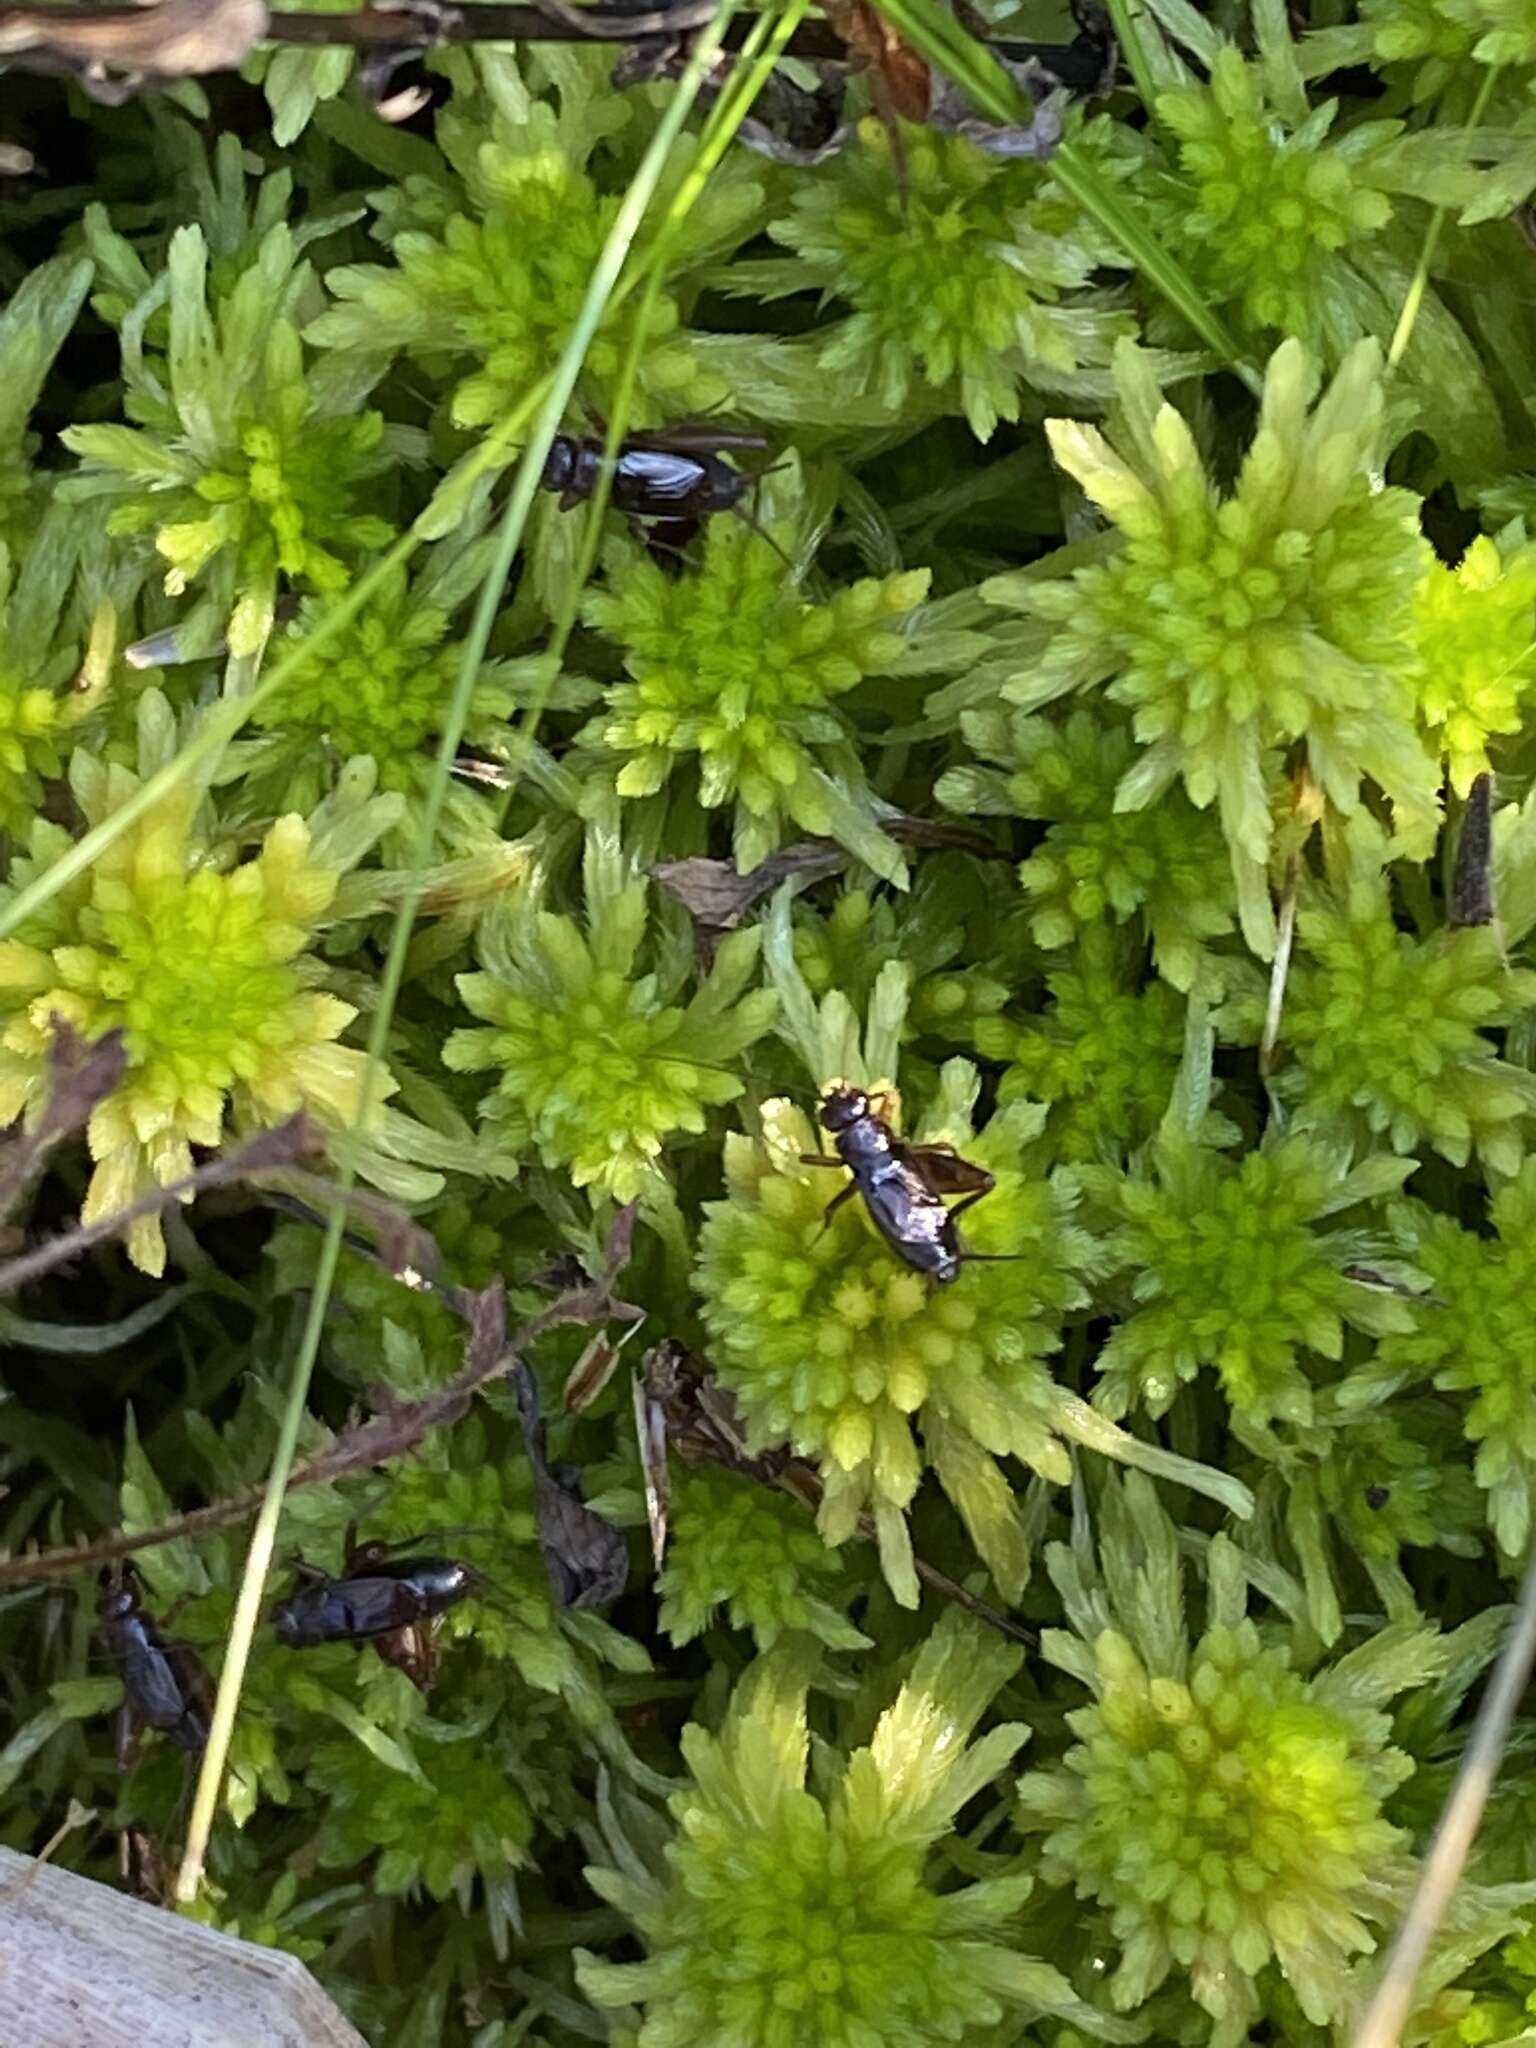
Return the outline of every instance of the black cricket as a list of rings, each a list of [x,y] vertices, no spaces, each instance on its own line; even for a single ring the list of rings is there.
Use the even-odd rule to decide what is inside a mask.
[[[853,1178],[826,1206],[825,1222],[857,1192],[878,1231],[904,1263],[944,1285],[957,1279],[962,1265],[978,1258],[1004,1256],[968,1253],[962,1248],[955,1219],[995,1187],[994,1176],[944,1145],[912,1145],[898,1138],[869,1095],[861,1089],[837,1085],[824,1092],[819,1111],[820,1123],[832,1134],[837,1156],[803,1153],[801,1163],[846,1168]],[[950,1209],[943,1201],[945,1193],[964,1197]]]
[[[200,1754],[206,1745],[211,1717],[213,1688],[209,1673],[196,1653],[187,1646],[168,1643],[144,1608],[142,1581],[126,1562],[115,1572],[105,1567],[99,1578],[98,1618],[100,1633],[120,1673],[124,1691],[125,1718],[130,1725],[166,1734],[174,1745],[191,1754]]]
[[[423,1692],[428,1689],[436,1668],[431,1623],[462,1600],[480,1592],[486,1583],[482,1574],[470,1565],[440,1555],[390,1556],[391,1545],[378,1542],[357,1545],[349,1531],[342,1572],[334,1577],[300,1561],[295,1567],[299,1583],[275,1608],[271,1618],[277,1641],[292,1648],[305,1648],[336,1641],[371,1641],[382,1658],[402,1669]]]
[[[616,455],[611,488],[612,507],[636,519],[697,522],[711,515],[734,509],[750,490],[753,478],[724,461],[718,451],[727,446],[766,447],[760,436],[713,435],[706,440],[682,432],[669,436],[633,436],[621,443]],[[602,438],[557,435],[552,443],[541,477],[542,488],[559,493],[562,510],[592,498],[600,474],[604,444]]]
[[[744,501],[758,478],[725,462],[720,451],[729,448],[764,450],[767,438],[748,431],[679,427],[660,433],[628,436],[617,449],[611,487],[611,505],[634,522],[658,561],[679,560],[708,517],[732,511],[758,534],[764,532]],[[560,435],[553,440],[541,477],[542,488],[558,493],[562,510],[592,498],[602,469],[603,438]]]

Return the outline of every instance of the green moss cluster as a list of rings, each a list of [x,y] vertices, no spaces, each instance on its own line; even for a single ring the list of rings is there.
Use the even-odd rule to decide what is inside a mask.
[[[1383,233],[1392,219],[1392,202],[1375,182],[1373,158],[1390,133],[1386,126],[1358,126],[1342,145],[1327,142],[1331,111],[1324,106],[1291,132],[1267,103],[1260,67],[1246,62],[1237,47],[1219,49],[1208,84],[1181,86],[1158,97],[1157,113],[1175,138],[1182,189],[1169,220],[1215,302],[1234,302],[1253,327],[1312,337],[1324,330],[1338,254]]]
[[[1133,1479],[1125,1509],[1112,1504],[1107,1517],[1145,1566],[1160,1567],[1140,1610],[1120,1613],[1109,1561],[1095,1614],[1082,1558],[1057,1549],[1051,1562],[1081,1635],[1050,1644],[1051,1654],[1087,1683],[1094,1701],[1068,1717],[1076,1742],[1058,1767],[1026,1773],[1018,1788],[1027,1825],[1042,1828],[1041,1874],[1103,1904],[1121,1953],[1109,1992],[1116,2007],[1134,2010],[1175,1971],[1213,2022],[1212,2043],[1238,2043],[1259,2013],[1257,1983],[1277,1967],[1313,2025],[1331,2018],[1351,1959],[1375,1946],[1370,1928],[1400,1898],[1410,1869],[1403,1835],[1383,1812],[1392,1790],[1413,1772],[1412,1759],[1391,1746],[1386,1701],[1439,1662],[1432,1643],[1379,1642],[1347,1668],[1302,1676],[1286,1646],[1264,1642],[1252,1621],[1241,1617],[1242,1567],[1212,1543],[1209,1622],[1193,1644],[1186,1644],[1174,1533]]]
[[[864,1648],[868,1640],[849,1624],[827,1596],[841,1591],[846,1577],[837,1554],[829,1551],[800,1507],[747,1476],[701,1468],[689,1473],[673,1497],[671,1546],[660,1579],[662,1626],[676,1643],[691,1641],[723,1610],[735,1627],[749,1628],[759,1649],[768,1650],[789,1631],[804,1630],[835,1649]]]

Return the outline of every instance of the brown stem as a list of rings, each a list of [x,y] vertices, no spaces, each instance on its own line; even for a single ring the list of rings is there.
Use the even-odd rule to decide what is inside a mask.
[[[569,1290],[506,1334],[504,1292],[499,1282],[478,1293],[462,1292],[458,1306],[466,1321],[465,1365],[452,1381],[416,1402],[396,1404],[335,1438],[332,1443],[295,1466],[288,1489],[335,1480],[409,1453],[431,1428],[461,1418],[478,1388],[516,1365],[521,1350],[553,1327],[602,1319],[639,1321],[641,1310],[615,1296],[612,1288],[629,1255],[635,1219],[634,1204],[620,1212],[605,1244],[603,1270],[596,1278]],[[147,1530],[115,1533],[88,1543],[0,1560],[0,1588],[68,1574],[173,1540],[194,1537],[241,1522],[256,1513],[265,1490],[255,1486],[229,1498],[180,1515]]]
[[[510,42],[632,41],[688,32],[699,10],[686,4],[628,21],[621,12],[595,14],[590,25],[580,20],[582,10],[557,3],[548,10],[527,4],[477,4],[455,7],[424,0],[422,5],[364,6],[348,14],[287,12],[271,16],[261,33],[268,43],[302,47],[348,47],[372,51],[485,41]],[[40,8],[0,5],[0,47],[33,31],[38,39],[30,50],[12,43],[6,59],[21,68],[54,69],[58,59],[134,62],[154,70],[154,7],[69,8],[65,25]],[[1002,56],[1021,62],[1033,57],[1067,88],[1090,91],[1103,74],[1103,44],[1083,37],[1061,45],[1004,41],[994,45]],[[823,60],[847,60],[848,46],[826,22],[804,23],[790,38],[785,54]],[[751,29],[753,15],[748,11],[729,26],[727,46],[737,46]],[[665,31],[651,25],[665,19]]]
[[[281,1125],[257,1135],[232,1152],[216,1158],[163,1187],[152,1189],[130,1205],[110,1215],[46,1241],[0,1265],[0,1296],[16,1291],[60,1265],[72,1261],[99,1244],[114,1239],[133,1221],[159,1212],[188,1196],[228,1185],[255,1174],[287,1167],[315,1146],[314,1129],[301,1111]]]
[[[754,1456],[747,1451],[731,1402],[681,1346],[664,1339],[647,1357],[642,1369],[648,1404],[658,1408],[666,1441],[690,1464],[717,1464],[787,1493],[803,1507],[814,1513],[822,1501],[825,1485],[812,1463],[781,1450]],[[963,1607],[1010,1638],[1036,1648],[1038,1635],[918,1556],[913,1559],[917,1576],[943,1597]],[[878,1540],[874,1518],[863,1513],[857,1522],[859,1536],[869,1541]]]
[[[597,1278],[567,1291],[505,1336],[504,1293],[499,1282],[478,1294],[465,1290],[436,1289],[466,1319],[465,1367],[452,1381],[417,1402],[397,1404],[339,1435],[330,1445],[294,1466],[288,1489],[340,1479],[410,1453],[430,1429],[461,1419],[481,1385],[518,1367],[522,1350],[555,1326],[604,1320],[639,1322],[643,1312],[613,1295],[613,1285],[628,1260],[635,1219],[633,1204],[619,1214],[606,1242],[603,1271]],[[0,1589],[78,1572],[169,1541],[194,1538],[248,1519],[259,1507],[265,1488],[256,1487],[136,1532],[118,1531],[92,1542],[0,1560]],[[821,1480],[812,1467],[796,1459],[773,1471],[762,1462],[735,1455],[728,1444],[711,1439],[692,1445],[691,1456],[703,1455],[783,1490],[812,1510],[820,1500]],[[933,1590],[1018,1642],[1037,1647],[1038,1635],[918,1556],[914,1558],[915,1573]],[[408,1285],[389,1260],[363,1238],[351,1238],[354,1247]],[[309,1222],[319,1220],[300,1203],[284,1199],[277,1205]],[[876,1536],[872,1518],[861,1516],[858,1533],[868,1541]]]
[[[578,20],[583,10],[558,4],[548,12],[535,5],[498,5],[479,0],[476,5],[438,10],[438,26],[429,28],[432,7],[366,7],[348,15],[285,13],[272,17],[266,34],[269,41],[308,45],[352,44],[376,48],[436,42],[601,40],[620,41],[641,40],[660,32],[626,22],[621,12],[596,14],[590,27]],[[1103,76],[1104,45],[1081,35],[1066,45],[1005,41],[994,44],[1000,54],[1016,62],[1035,57],[1065,86],[1087,90]],[[810,22],[793,32],[785,54],[825,60],[847,60],[848,44],[826,22]],[[700,11],[685,5],[638,19],[645,22],[670,16],[665,33],[685,32]],[[750,31],[754,16],[748,10],[727,27],[726,46],[738,46]],[[708,20],[713,8],[701,11]]]
[[[8,1215],[27,1185],[40,1171],[53,1148],[85,1126],[96,1107],[120,1081],[127,1059],[121,1031],[109,1031],[95,1041],[83,1041],[56,1012],[49,1020],[48,1093],[44,1108],[31,1124],[7,1139],[0,1160],[0,1218]]]

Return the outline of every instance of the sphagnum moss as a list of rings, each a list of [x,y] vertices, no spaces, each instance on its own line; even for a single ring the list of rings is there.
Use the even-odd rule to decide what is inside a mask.
[[[1411,1328],[1392,1335],[1344,1386],[1342,1399],[1369,1404],[1385,1388],[1430,1382],[1457,1397],[1464,1431],[1476,1450],[1475,1475],[1486,1494],[1488,1518],[1503,1551],[1517,1556],[1530,1538],[1536,1477],[1536,1430],[1532,1424],[1531,1369],[1523,1342],[1524,1303],[1536,1246],[1536,1169],[1528,1160],[1490,1204],[1494,1237],[1467,1232],[1452,1219],[1409,1201],[1394,1206],[1390,1216],[1399,1243],[1428,1284]]]
[[[937,2043],[984,2035],[1018,2013],[1068,2015],[1101,2040],[1130,2035],[1080,2002],[1063,1973],[1014,1947],[1010,1923],[1032,1888],[1029,1876],[1004,1870],[940,1892],[929,1879],[931,1853],[967,1800],[991,1779],[1027,1731],[1006,1723],[971,1744],[977,1720],[1018,1659],[1014,1651],[950,1616],[929,1640],[867,1746],[838,1759],[816,1791],[804,1784],[810,1756],[805,1670],[790,1656],[762,1661],[742,1682],[719,1736],[692,1725],[682,1739],[693,1782],[670,1802],[677,1828],[662,1870],[637,1869],[634,1851],[618,1840],[590,1880],[637,1926],[649,1954],[644,1962],[616,1965],[583,1958],[580,1979],[599,2006],[641,2004],[640,2048],[700,2048],[729,2041],[747,2048],[794,2048],[813,2040],[837,2048],[866,2048],[873,2042]]]
[[[707,527],[698,568],[671,573],[632,543],[614,542],[606,559],[606,582],[586,598],[586,618],[620,648],[627,679],[609,686],[606,706],[584,735],[613,761],[614,787],[624,799],[651,797],[689,768],[697,800],[708,811],[730,806],[736,859],[743,872],[765,859],[790,829],[837,838],[881,872],[889,872],[896,856],[877,830],[876,806],[851,743],[853,728],[842,701],[861,684],[924,668],[915,614],[930,585],[925,569],[859,579],[820,602],[798,587],[779,538],[719,515]]]
[[[1299,342],[1285,341],[1270,359],[1258,426],[1233,492],[1217,494],[1188,423],[1159,393],[1150,365],[1130,343],[1116,351],[1124,427],[1117,446],[1094,427],[1065,419],[1050,425],[1052,452],[1117,529],[1121,541],[1109,558],[1056,578],[1008,575],[986,586],[992,600],[1047,620],[1056,630],[1039,665],[1005,685],[1004,695],[1028,709],[1097,685],[1129,712],[1141,751],[1120,781],[1115,802],[1127,810],[1151,806],[1178,780],[1198,807],[1216,805],[1230,850],[1245,936],[1260,955],[1273,951],[1274,918],[1265,873],[1274,835],[1271,794],[1282,748],[1299,742],[1327,800],[1349,815],[1368,780],[1392,799],[1406,846],[1422,856],[1434,839],[1437,780],[1417,730],[1408,663],[1414,598],[1428,555],[1411,493],[1376,487],[1371,471],[1382,406],[1379,348],[1363,341],[1319,399],[1317,373]]]
[[[536,56],[556,78],[556,93],[541,99],[494,76],[483,100],[472,89],[445,114],[437,178],[386,188],[378,197],[378,231],[394,263],[336,266],[327,282],[337,302],[310,325],[310,338],[340,353],[400,351],[433,375],[452,379],[451,410],[458,426],[486,427],[554,364],[579,310],[591,270],[620,206],[622,191],[601,184],[610,142],[631,120],[630,103],[601,84],[595,54]],[[639,363],[638,417],[661,422],[721,404],[729,389],[700,359],[671,290],[661,292]],[[761,186],[738,156],[712,181],[674,250],[683,273],[749,234],[761,204]],[[606,403],[623,360],[624,316],[615,308],[601,323],[584,365],[584,386],[593,399]],[[670,171],[668,196],[684,174],[686,147]]]
[[[539,907],[536,884],[483,925],[483,970],[458,977],[459,997],[484,1026],[458,1030],[444,1046],[444,1061],[456,1071],[498,1076],[480,1108],[515,1144],[533,1143],[547,1166],[568,1170],[576,1187],[593,1185],[623,1202],[662,1184],[665,1144],[704,1130],[706,1107],[735,1099],[744,1087],[727,1064],[762,1035],[777,1005],[772,991],[746,992],[757,963],[758,934],[743,931],[721,945],[711,973],[686,1006],[674,1001],[686,969],[674,950],[666,971],[637,971],[649,917],[647,884],[628,866],[608,828],[590,833],[585,864],[586,930],[568,916]]]
[[[1120,1955],[1109,1991],[1116,2008],[1133,2011],[1176,1971],[1212,2022],[1210,2043],[1236,2048],[1260,2012],[1255,1980],[1277,1966],[1313,2025],[1326,2025],[1344,2013],[1351,1960],[1374,1947],[1373,1931],[1405,1895],[1412,1868],[1404,1835],[1383,1811],[1393,1790],[1413,1772],[1412,1759],[1391,1745],[1390,1700],[1449,1661],[1428,1631],[1386,1633],[1310,1676],[1295,1668],[1295,1649],[1283,1639],[1267,1641],[1245,1610],[1243,1563],[1222,1535],[1209,1545],[1206,1625],[1189,1640],[1176,1533],[1137,1474],[1103,1498],[1098,1560],[1085,1542],[1053,1546],[1047,1561],[1075,1632],[1047,1634],[1045,1652],[1091,1691],[1094,1703],[1067,1716],[1076,1744],[1059,1764],[1026,1773],[1019,1786],[1023,1824],[1042,1830],[1041,1875],[1105,1905]]]
[[[749,1628],[759,1650],[768,1650],[789,1630],[804,1630],[834,1649],[865,1648],[869,1642],[828,1599],[849,1578],[841,1556],[826,1546],[801,1505],[752,1477],[700,1468],[674,1484],[670,1545],[661,1578],[661,1626],[677,1644],[694,1639],[722,1612],[735,1627]]]
[[[81,1212],[87,1221],[117,1213],[154,1185],[165,1185],[191,1171],[194,1146],[216,1146],[232,1127],[258,1128],[305,1108],[334,1131],[347,1129],[361,1098],[366,1058],[338,1041],[356,1012],[321,988],[304,965],[343,875],[399,815],[391,798],[366,797],[311,824],[292,814],[270,827],[255,857],[223,870],[211,858],[212,827],[194,789],[172,793],[85,876],[0,948],[5,1026],[0,1042],[0,1113],[8,1122],[47,1100],[48,1052],[57,1018],[89,1040],[120,1029],[128,1061],[122,1080],[90,1116],[90,1150],[96,1164]],[[109,815],[173,750],[178,735],[165,700],[148,691],[141,702],[138,776],[77,750],[71,764],[72,792],[89,822]],[[66,849],[69,835],[39,819],[27,855],[12,863],[11,891]],[[131,1227],[130,1254],[148,1272],[163,1271],[165,1248],[159,1217],[150,1214]],[[404,1186],[417,1196],[440,1183],[418,1176]]]
[[[1486,534],[1473,541],[1454,569],[1437,562],[1427,566],[1416,604],[1416,642],[1422,674],[1421,715],[1430,738],[1444,753],[1449,782],[1464,797],[1476,776],[1491,769],[1490,744],[1522,730],[1524,697],[1536,684],[1536,548],[1516,533],[1503,545]]]
[[[1128,722],[1078,707],[1062,718],[991,708],[962,716],[965,743],[989,766],[952,768],[941,778],[936,793],[944,804],[961,813],[1013,816],[1046,824],[1045,836],[1018,868],[1033,938],[1047,952],[1070,946],[1107,918],[1150,934],[1160,977],[1180,990],[1217,972],[1211,943],[1233,930],[1236,907],[1230,864],[1219,825],[1175,790],[1145,809],[1126,809],[1116,799],[1136,751]]]
[[[775,293],[809,286],[851,308],[820,344],[817,359],[833,376],[855,373],[895,411],[922,382],[954,398],[976,437],[987,441],[1001,421],[1020,417],[1020,385],[1038,381],[1048,387],[1088,364],[1103,365],[1124,320],[1086,291],[1095,267],[1094,245],[1070,234],[1046,233],[1032,223],[1029,208],[1043,181],[1039,166],[989,156],[968,139],[907,126],[889,132],[870,120],[861,131],[862,147],[803,183],[790,210],[770,224],[770,233],[792,256],[756,272]]]
[[[1364,124],[1341,144],[1329,138],[1334,112],[1325,105],[1289,133],[1265,97],[1262,68],[1228,45],[1216,54],[1208,82],[1166,91],[1157,97],[1156,116],[1175,139],[1181,178],[1167,200],[1167,222],[1215,303],[1232,303],[1251,327],[1316,340],[1325,329],[1340,255],[1381,235],[1392,220],[1392,201],[1378,182],[1378,163],[1393,135],[1391,124]]]
[[[312,371],[293,316],[313,283],[286,223],[266,235],[254,261],[222,292],[210,285],[208,241],[200,227],[180,228],[170,241],[158,290],[168,298],[172,317],[163,355],[147,353],[137,331],[124,352],[125,408],[135,424],[80,425],[63,436],[82,464],[65,491],[86,502],[107,501],[113,533],[151,536],[169,596],[208,586],[209,613],[246,654],[258,648],[271,626],[279,576],[301,589],[335,593],[345,587],[359,552],[380,550],[394,538],[394,524],[366,506],[395,459],[385,442],[383,414],[358,407]]]
[[[1346,831],[1332,837],[1325,881],[1309,877],[1297,915],[1297,953],[1286,991],[1285,1056],[1277,1065],[1274,1086],[1302,1129],[1354,1132],[1358,1145],[1384,1144],[1400,1154],[1428,1147],[1460,1166],[1475,1152],[1502,1176],[1518,1171],[1523,1155],[1522,1123],[1536,1105],[1536,1076],[1498,1056],[1494,1031],[1512,1022],[1536,1002],[1536,974],[1509,963],[1493,926],[1447,927],[1420,937],[1399,928],[1393,910],[1388,840],[1365,816]],[[1257,1024],[1258,1004],[1242,1010],[1246,1036]]]

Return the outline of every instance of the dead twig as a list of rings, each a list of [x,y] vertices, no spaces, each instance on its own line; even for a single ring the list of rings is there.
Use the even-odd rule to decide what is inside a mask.
[[[72,1796],[64,1819],[53,1832],[32,1861],[19,1877],[0,1887],[0,1902],[10,1903],[29,1890],[40,1872],[70,1834],[95,1822],[98,1817],[98,1809],[84,1805]]]
[[[22,68],[73,73],[100,99],[124,98],[141,82],[208,74],[237,68],[268,31],[269,17],[265,0],[155,0],[155,4],[113,8],[7,7],[0,10],[0,55]]]
[[[783,1491],[813,1512],[819,1506],[825,1489],[813,1465],[782,1450],[750,1455],[729,1394],[674,1341],[665,1339],[646,1354],[639,1372],[636,1411],[640,1427],[653,1545],[659,1567],[666,1540],[665,1446],[672,1444],[686,1463],[715,1463]],[[928,1587],[1014,1640],[1038,1648],[1038,1635],[921,1558],[913,1557],[916,1574]],[[878,1540],[874,1519],[866,1514],[859,1517],[858,1534],[867,1541]]]
[[[93,1041],[85,1041],[56,1013],[50,1019],[51,1038],[48,1051],[49,1091],[46,1105],[30,1126],[8,1141],[0,1162],[0,1218],[7,1214],[58,1143],[84,1128],[96,1106],[109,1095],[122,1076],[127,1058],[121,1031],[112,1031]]]
[[[350,13],[288,12],[269,16],[257,0],[161,0],[158,5],[55,9],[0,5],[0,56],[20,68],[46,71],[110,65],[145,78],[235,68],[255,40],[297,47],[350,47],[364,53],[476,42],[643,41],[689,29],[696,11],[689,4],[634,17],[617,11],[591,14],[557,0],[552,8],[526,4],[440,5],[431,0],[362,7]],[[1101,90],[1105,63],[1103,40],[1083,33],[1066,45],[1000,41],[991,46],[1010,61],[1035,60],[1069,91]],[[847,54],[843,41],[824,21],[803,24],[788,41],[786,55],[837,62]],[[201,32],[206,58],[210,20],[217,22],[232,51],[222,62],[191,62]],[[237,10],[259,8],[265,25],[240,48],[246,29]],[[728,27],[727,45],[734,48],[750,32],[753,16],[747,12]]]
[[[165,1186],[151,1190],[127,1207],[46,1241],[0,1265],[0,1296],[12,1293],[59,1266],[71,1262],[99,1244],[115,1239],[131,1223],[199,1193],[223,1187],[262,1172],[288,1167],[316,1146],[314,1127],[301,1111],[281,1125],[260,1133],[234,1151],[215,1158]]]
[[[632,1322],[642,1317],[640,1308],[617,1297],[613,1288],[630,1255],[637,1212],[633,1203],[620,1212],[605,1241],[603,1267],[507,1333],[504,1291],[499,1282],[477,1293],[462,1291],[457,1305],[466,1322],[465,1365],[453,1380],[417,1402],[390,1404],[294,1467],[288,1489],[337,1480],[408,1454],[432,1428],[461,1419],[479,1387],[513,1367],[520,1352],[553,1327],[608,1319]],[[87,1543],[0,1560],[0,1588],[66,1575],[173,1540],[197,1537],[243,1521],[256,1514],[266,1489],[257,1486],[145,1530],[114,1533]]]
[[[377,1240],[351,1230],[342,1231],[342,1246],[369,1261],[414,1292],[430,1292],[454,1313],[463,1313],[467,1291],[437,1278],[438,1250],[433,1236],[387,1203],[374,1203],[350,1190],[348,1207],[381,1230]],[[294,1194],[270,1190],[264,1197],[267,1206],[321,1231],[326,1227],[326,1217]],[[316,1192],[334,1201],[335,1194],[328,1184],[318,1184]]]
[[[564,0],[537,0],[537,10],[549,23],[565,29],[578,39],[635,41],[688,34],[705,26],[717,10],[713,0],[678,0],[678,4],[657,9],[607,13],[593,7],[566,5]]]

